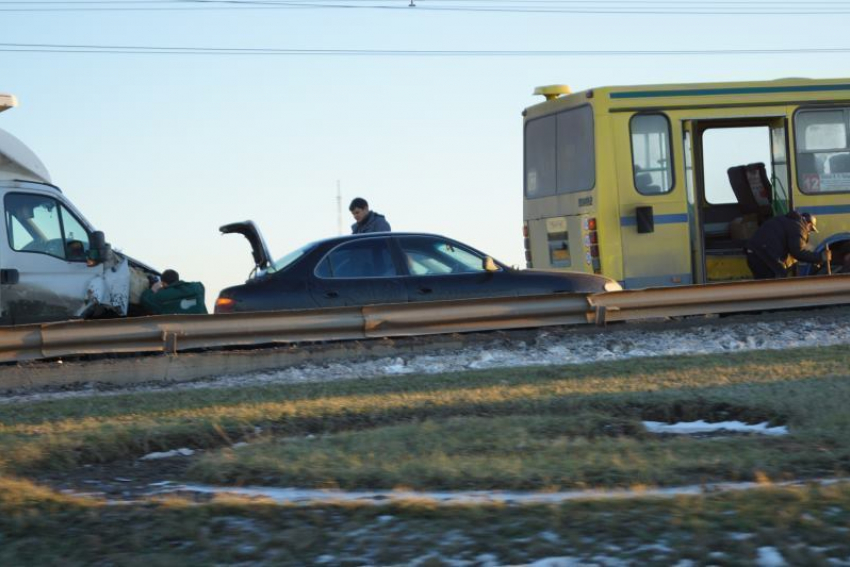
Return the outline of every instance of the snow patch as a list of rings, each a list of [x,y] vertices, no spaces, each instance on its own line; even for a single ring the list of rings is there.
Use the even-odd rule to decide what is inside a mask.
[[[760,567],[782,567],[788,564],[784,559],[784,558],[778,550],[772,547],[760,547],[757,551],[756,565]]]
[[[153,452],[146,455],[140,458],[139,460],[156,460],[176,457],[181,456],[189,456],[193,455],[195,451],[187,448],[181,448],[173,450],[164,452]]]
[[[727,421],[711,423],[701,420],[691,422],[680,422],[672,424],[654,421],[643,421],[645,428],[652,433],[661,433],[690,435],[704,433],[731,432],[746,433],[754,433],[766,435],[788,435],[787,426],[780,426],[770,427],[768,422],[751,425],[738,421]]]
[[[764,484],[753,482],[730,482],[648,489],[600,489],[548,492],[486,491],[441,491],[379,490],[346,491],[330,489],[310,489],[267,487],[228,487],[201,485],[174,485],[154,493],[185,492],[207,494],[231,494],[254,498],[268,498],[277,502],[308,505],[318,502],[357,502],[365,504],[380,505],[412,500],[429,500],[441,505],[491,504],[512,505],[549,504],[581,500],[621,500],[645,498],[670,498],[686,495],[700,495],[765,488]],[[850,482],[850,478],[832,478],[801,481],[792,481],[770,484],[769,487],[792,487],[813,484],[824,486]]]

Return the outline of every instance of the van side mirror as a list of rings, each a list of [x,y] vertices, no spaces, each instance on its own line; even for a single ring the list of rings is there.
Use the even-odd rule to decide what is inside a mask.
[[[87,264],[90,266],[94,266],[100,264],[105,260],[107,253],[107,247],[104,233],[101,231],[93,231],[90,236],[90,247],[87,256]]]
[[[493,272],[498,271],[498,267],[492,257],[486,255],[483,261],[483,269],[488,272]]]

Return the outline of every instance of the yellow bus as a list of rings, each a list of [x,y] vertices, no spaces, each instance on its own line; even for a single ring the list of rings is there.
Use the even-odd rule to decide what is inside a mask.
[[[573,93],[563,86],[540,87],[534,91],[546,100],[524,110],[524,239],[527,267],[601,273],[617,280],[627,289],[691,284],[751,278],[744,255],[744,243],[765,219],[794,210],[816,214],[819,232],[810,242],[818,252],[829,244],[836,264],[850,251],[850,80],[781,79],[775,81],[604,87]],[[812,269],[804,264],[796,269],[801,276]]]

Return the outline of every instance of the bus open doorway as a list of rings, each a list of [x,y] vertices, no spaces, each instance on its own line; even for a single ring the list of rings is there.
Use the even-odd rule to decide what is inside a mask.
[[[731,119],[683,119],[689,223],[692,269],[696,283],[751,279],[752,275],[747,267],[744,249],[747,241],[762,223],[776,214],[784,214],[791,208],[788,178],[786,116],[749,116]]]

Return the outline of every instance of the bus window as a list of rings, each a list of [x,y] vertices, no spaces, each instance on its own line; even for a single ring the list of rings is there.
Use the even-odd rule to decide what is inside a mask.
[[[848,119],[850,108],[822,110],[800,110],[795,115],[797,179],[800,189],[806,193],[821,193],[850,191],[850,144],[848,144]]]
[[[712,128],[705,131],[702,137],[705,200],[712,205],[739,203],[731,185],[728,171],[730,167],[753,163],[772,164],[770,129],[766,126],[746,126],[748,127]],[[768,179],[772,177],[772,171],[767,171]]]
[[[667,193],[672,190],[672,182],[673,176],[670,155],[670,126],[665,116],[657,114],[637,114],[630,121],[634,181],[635,187],[639,193],[646,195]]]
[[[595,181],[594,125],[591,106],[585,106],[557,114],[557,193],[573,193],[593,189]]]
[[[553,115],[528,121],[525,131],[525,196],[529,199],[551,196],[557,194],[573,193],[592,189],[595,184],[595,164],[593,119],[592,108],[588,105]]]
[[[554,195],[556,184],[556,121],[553,115],[528,122],[525,131],[525,190],[526,198],[532,199]]]

